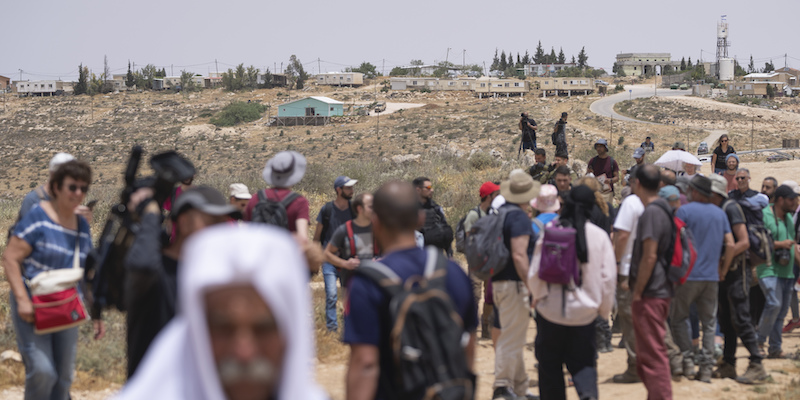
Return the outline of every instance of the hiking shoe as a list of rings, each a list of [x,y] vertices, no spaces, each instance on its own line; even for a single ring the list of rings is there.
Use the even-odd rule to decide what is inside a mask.
[[[540,400],[540,396],[536,395],[529,390],[527,390],[525,396],[525,400]]]
[[[783,327],[782,332],[783,333],[789,333],[793,331],[795,329],[800,327],[800,319],[796,320],[791,320],[791,321],[787,323],[787,325]]]
[[[724,362],[713,372],[712,377],[716,379],[723,379],[725,378],[736,379],[737,377],[735,366],[730,364],[726,362]]]
[[[768,376],[762,364],[750,362],[746,371],[743,375],[739,376],[735,379],[738,383],[745,384],[753,384],[760,383],[767,379]]]
[[[642,382],[640,378],[639,378],[637,374],[632,374],[627,371],[625,373],[614,375],[612,379],[613,382],[621,384],[636,383]]]
[[[675,382],[680,382],[683,375],[683,366],[682,361],[676,357],[669,360],[672,379]]]
[[[711,383],[712,371],[710,367],[701,367],[696,377],[697,380],[706,383]]]
[[[505,387],[496,387],[493,393],[492,400],[514,400],[518,398],[509,388]]]
[[[782,350],[780,350],[776,352],[770,352],[767,356],[766,358],[771,359],[783,359],[787,358],[785,354]]]
[[[690,380],[695,378],[696,372],[695,368],[695,364],[692,358],[690,357],[684,357],[683,362],[683,376]]]
[[[605,344],[598,347],[598,353],[609,353],[613,351],[613,348],[609,345]]]

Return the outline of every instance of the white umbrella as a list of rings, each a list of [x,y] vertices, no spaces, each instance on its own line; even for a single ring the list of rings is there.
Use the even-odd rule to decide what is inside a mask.
[[[698,158],[692,154],[682,150],[671,150],[664,153],[654,164],[657,166],[670,169],[677,172],[680,171],[684,171],[684,164],[691,164],[701,166],[702,164]]]

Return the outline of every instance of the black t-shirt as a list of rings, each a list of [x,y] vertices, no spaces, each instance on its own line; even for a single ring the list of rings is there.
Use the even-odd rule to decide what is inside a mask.
[[[749,198],[758,194],[760,193],[754,190],[750,189],[743,193],[740,190],[736,189],[731,191],[728,194],[729,198],[735,200],[741,200],[747,198]]]
[[[715,169],[726,169],[726,159],[727,155],[735,153],[734,147],[729,145],[726,152],[723,153],[721,146],[718,146],[714,149],[713,154],[717,155],[716,162],[714,166]]]
[[[528,124],[532,125],[533,127],[537,127],[535,120],[531,118],[526,119],[522,120],[522,141],[528,143],[532,143],[536,138],[536,131],[530,128]]]
[[[321,244],[324,248],[330,240],[337,228],[349,220],[353,219],[354,216],[349,206],[343,210],[339,209],[332,201],[324,205],[317,217],[317,222],[323,224],[324,233],[320,238]],[[325,226],[325,219],[328,218],[328,226]]]
[[[509,208],[504,223],[503,228],[504,244],[509,250],[509,257],[506,267],[501,271],[492,277],[492,281],[501,281],[505,280],[520,281],[528,277],[520,277],[517,272],[511,254],[511,239],[519,236],[528,235],[529,239],[527,253],[530,261],[535,245],[535,239],[531,221],[523,210],[518,205],[510,203],[506,203],[499,209]]]

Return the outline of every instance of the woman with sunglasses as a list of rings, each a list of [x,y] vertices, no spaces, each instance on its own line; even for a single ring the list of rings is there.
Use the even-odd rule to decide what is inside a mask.
[[[27,282],[43,271],[73,267],[76,245],[79,252],[79,263],[82,268],[91,247],[90,227],[85,218],[76,214],[76,209],[85,199],[91,180],[91,169],[87,163],[74,160],[63,164],[55,171],[49,183],[51,196],[50,201],[42,201],[36,206],[16,225],[2,258],[2,263],[11,288],[10,307],[18,347],[23,359],[26,373],[25,388],[25,399],[68,399],[72,380],[78,337],[78,326],[52,333],[38,334],[34,332],[34,310]],[[102,332],[102,323],[98,320],[95,324],[96,332]]]
[[[729,138],[727,134],[722,134],[719,139],[719,145],[714,149],[712,157],[712,165],[714,169],[714,173],[721,174],[725,172],[726,168],[726,159],[729,154],[737,153],[736,152],[733,147],[734,146],[729,145]]]

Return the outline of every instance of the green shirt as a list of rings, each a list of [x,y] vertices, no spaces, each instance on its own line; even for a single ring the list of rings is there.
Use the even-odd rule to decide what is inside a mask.
[[[774,214],[772,205],[763,209],[763,218],[766,229],[771,233],[772,237],[776,242],[790,239],[795,242],[794,224],[790,213],[786,213],[783,223],[779,224]],[[785,266],[779,265],[775,260],[775,254],[773,251],[772,258],[773,262],[771,265],[763,264],[757,266],[757,273],[759,279],[766,277],[776,276],[780,278],[787,278],[794,279],[793,271],[794,257],[795,250],[793,245],[791,251],[791,258],[792,262]]]
[[[487,215],[487,213],[483,211],[480,207],[477,207],[477,213],[475,208],[469,210],[464,221],[464,230],[468,233],[471,229],[472,226],[478,219]]]

